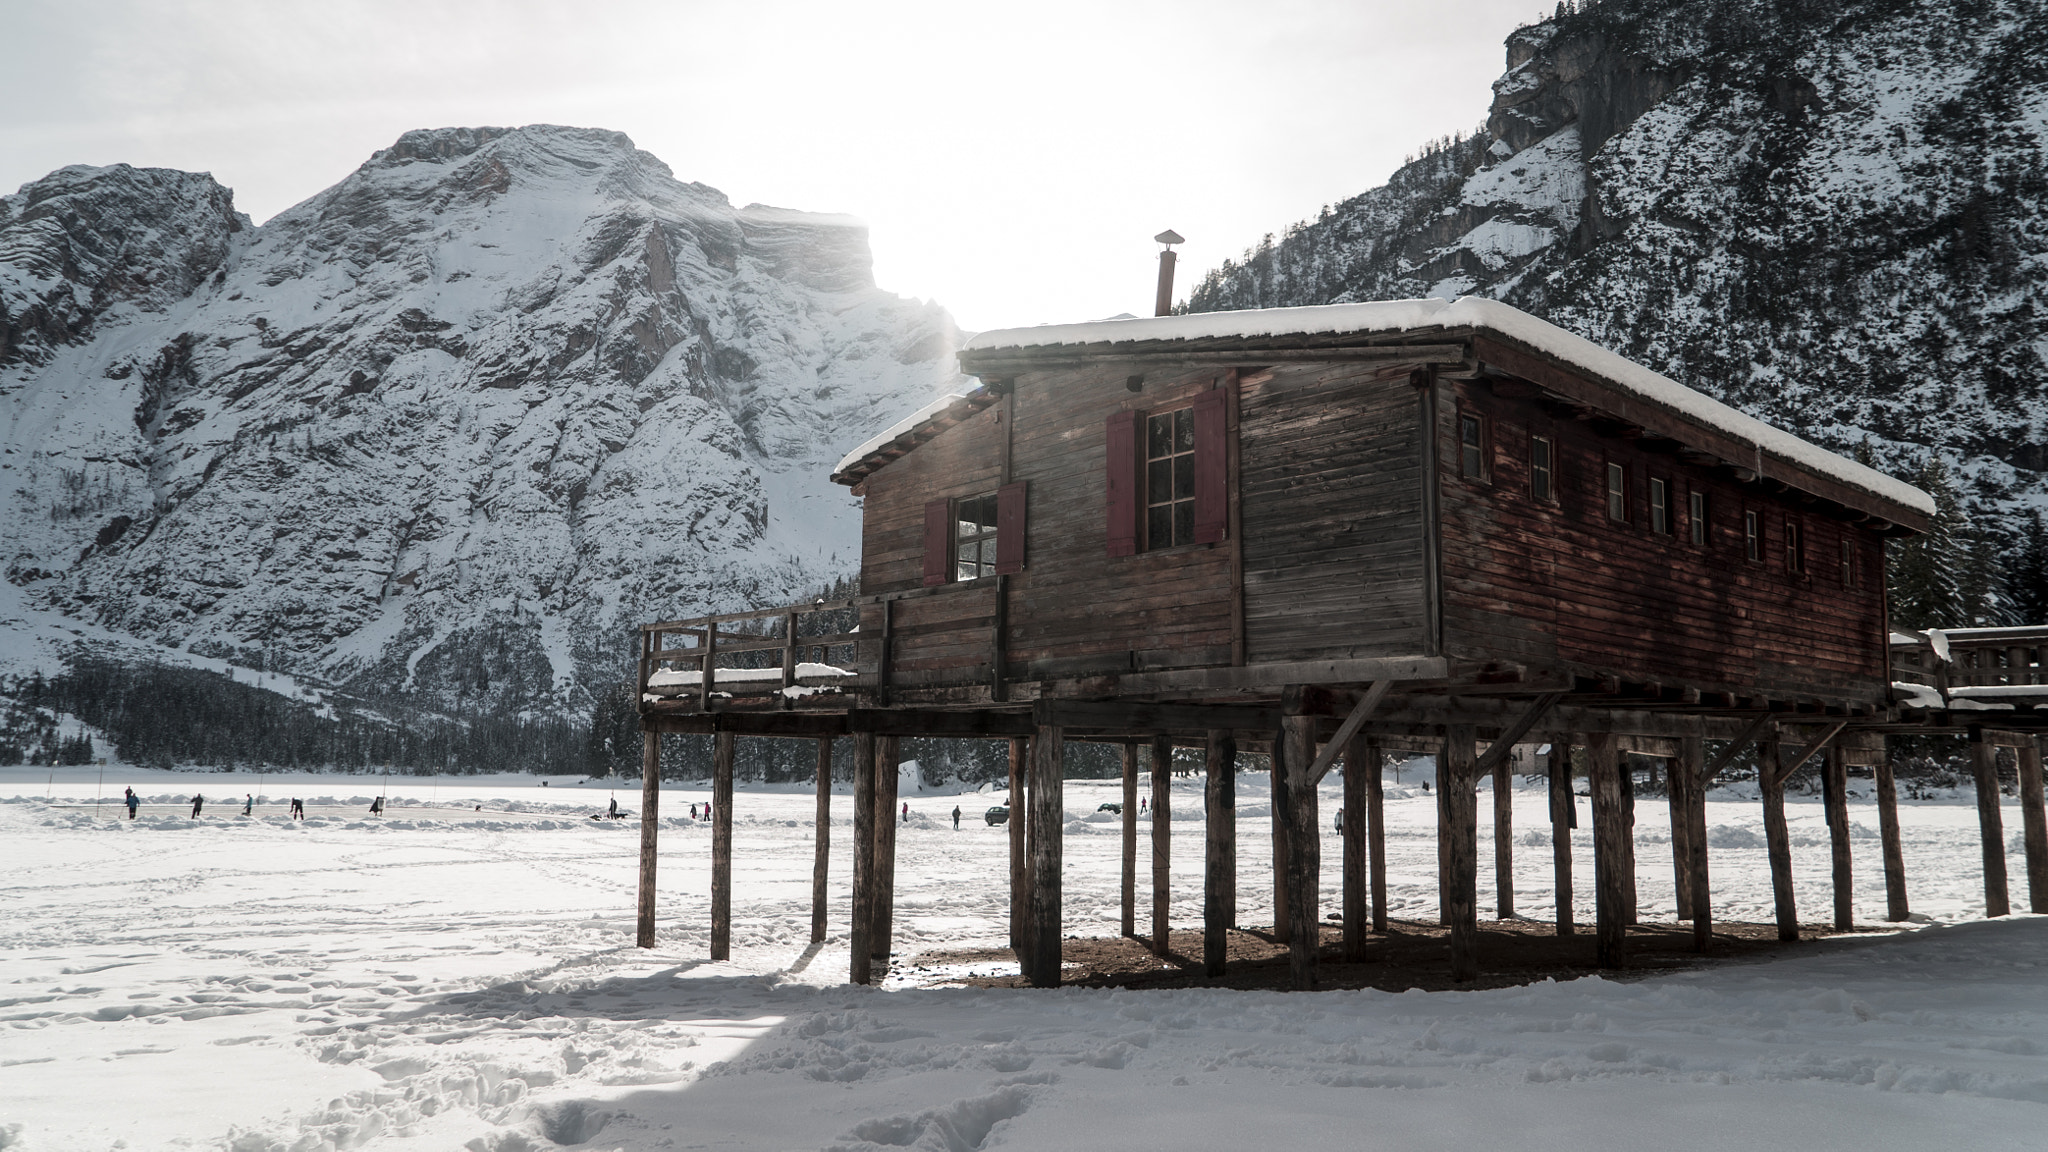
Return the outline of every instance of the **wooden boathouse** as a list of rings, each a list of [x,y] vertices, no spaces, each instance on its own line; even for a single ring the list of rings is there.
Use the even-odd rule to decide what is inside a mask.
[[[939,735],[1010,741],[1012,941],[1032,983],[1057,984],[1061,967],[1062,749],[1067,740],[1113,742],[1124,749],[1124,932],[1135,935],[1136,791],[1141,749],[1162,766],[1175,746],[1205,750],[1205,969],[1221,974],[1225,931],[1236,925],[1235,761],[1239,751],[1272,753],[1276,935],[1290,943],[1294,987],[1313,987],[1318,947],[1316,782],[1343,762],[1343,955],[1360,960],[1386,913],[1379,813],[1380,765],[1389,750],[1437,754],[1441,893],[1454,977],[1477,972],[1478,779],[1505,770],[1515,744],[1550,741],[1591,780],[1599,963],[1621,966],[1635,899],[1624,752],[1668,760],[1679,909],[1703,949],[1711,932],[1704,798],[1711,780],[1746,747],[1757,746],[1780,935],[1798,933],[1782,790],[1791,773],[1820,754],[1833,814],[1851,764],[1883,766],[1887,732],[1985,730],[1984,715],[1951,709],[1946,687],[1902,685],[1884,594],[1886,540],[1925,530],[1933,505],[1921,491],[1794,437],[1509,306],[1470,297],[1162,317],[982,333],[959,356],[975,387],[930,406],[846,456],[832,477],[865,499],[858,598],[641,626],[639,683],[645,742],[640,943],[653,944],[660,734],[715,734],[712,957],[730,950],[731,799],[736,737],[820,740],[814,939],[824,939],[831,739],[853,739],[855,802],[851,978],[865,983],[892,938],[896,739]],[[1169,772],[1154,770],[1151,942],[1165,949]],[[2032,863],[2040,770],[2029,716],[2007,704],[1985,746],[2021,746]],[[1571,933],[1570,774],[1551,772],[1559,933]],[[1493,788],[1498,909],[1512,913],[1508,787]],[[1837,919],[1846,921],[1847,820],[1837,827]],[[2037,909],[2048,903],[2048,832],[2043,833]],[[1888,879],[1897,853],[1896,818],[1887,821]]]

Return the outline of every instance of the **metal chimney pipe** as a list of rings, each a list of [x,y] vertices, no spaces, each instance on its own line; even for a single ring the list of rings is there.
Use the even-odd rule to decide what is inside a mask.
[[[1165,246],[1160,254],[1160,262],[1155,309],[1155,316],[1165,316],[1171,314],[1174,273],[1176,257],[1171,246],[1185,241],[1181,236],[1169,229],[1155,237],[1155,241]]]

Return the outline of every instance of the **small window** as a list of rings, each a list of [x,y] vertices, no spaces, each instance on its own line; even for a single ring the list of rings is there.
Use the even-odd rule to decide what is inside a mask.
[[[1652,477],[1649,481],[1650,522],[1652,531],[1661,535],[1670,535],[1672,531],[1672,513],[1669,483],[1664,479]]]
[[[1697,546],[1706,546],[1708,539],[1708,525],[1705,493],[1695,490],[1689,492],[1688,525],[1690,542]]]
[[[1486,480],[1485,465],[1486,461],[1484,427],[1483,418],[1474,415],[1460,414],[1459,419],[1460,453],[1460,475],[1465,479]]]
[[[1840,542],[1840,581],[1844,587],[1855,587],[1857,583],[1853,542],[1845,536]]]
[[[1786,567],[1789,573],[1802,574],[1806,571],[1804,561],[1803,536],[1800,523],[1789,518],[1785,525]]]
[[[1533,499],[1546,502],[1555,500],[1553,444],[1548,438],[1532,436],[1530,449],[1531,471],[1531,494]]]
[[[1748,560],[1760,562],[1763,557],[1763,546],[1760,516],[1756,511],[1744,511],[1744,528],[1746,555]]]
[[[1195,485],[1195,438],[1193,409],[1185,408],[1148,417],[1146,426],[1146,549],[1162,549],[1194,542]]]
[[[998,499],[995,494],[958,500],[954,518],[955,526],[954,552],[955,562],[955,580],[964,581],[995,573],[997,559],[997,535]]]
[[[1616,463],[1609,463],[1606,470],[1607,514],[1610,520],[1626,523],[1628,519],[1626,470],[1623,465]]]

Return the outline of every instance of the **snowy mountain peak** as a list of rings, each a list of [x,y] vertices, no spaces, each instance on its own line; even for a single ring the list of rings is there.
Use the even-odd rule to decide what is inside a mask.
[[[845,447],[923,403],[954,378],[955,329],[943,310],[875,289],[864,227],[847,217],[731,204],[718,190],[682,181],[616,131],[536,126],[412,131],[335,186],[251,229],[211,179],[182,173],[66,169],[8,199],[0,225],[0,320],[11,356],[0,360],[6,573],[29,604],[166,646],[451,709],[576,706],[589,685],[626,677],[630,622],[788,597],[852,569],[857,559],[856,505],[823,477]]]

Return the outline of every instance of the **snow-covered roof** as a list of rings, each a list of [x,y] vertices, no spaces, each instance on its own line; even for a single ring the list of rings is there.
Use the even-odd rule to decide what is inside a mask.
[[[978,410],[994,397],[978,386],[969,390],[949,392],[893,424],[844,455],[832,470],[835,478],[843,476],[862,461],[900,438],[918,431],[923,425],[936,423],[949,416],[958,419]]]
[[[1535,316],[1493,300],[1468,296],[1452,301],[1425,299],[1219,312],[985,331],[968,340],[962,351],[963,360],[1002,350],[1039,350],[1067,346],[1319,336],[1416,335],[1431,329],[1479,330],[1495,334],[1589,374],[1643,402],[1697,425],[1752,445],[1758,456],[1777,459],[1930,516],[1935,508],[1931,497],[1917,488],[1774,427]]]

